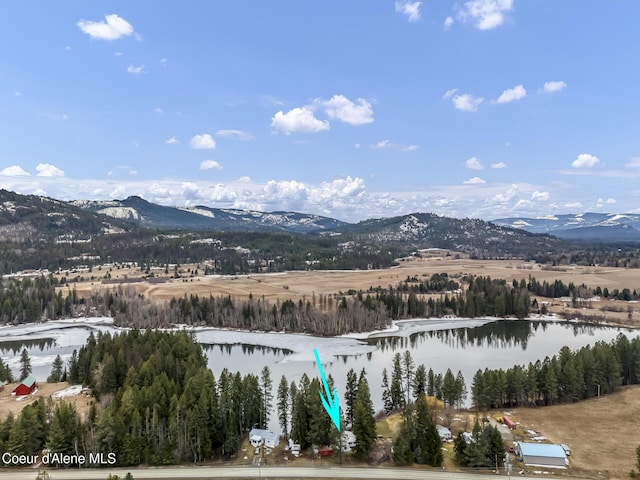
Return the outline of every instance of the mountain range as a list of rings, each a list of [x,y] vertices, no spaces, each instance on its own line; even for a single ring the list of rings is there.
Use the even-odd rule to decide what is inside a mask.
[[[493,220],[495,224],[507,227],[522,229],[534,233],[550,234],[563,239],[575,241],[609,243],[624,242],[640,242],[640,214],[629,214],[597,213],[587,212],[589,213],[553,215],[532,218],[524,217],[512,217]]]

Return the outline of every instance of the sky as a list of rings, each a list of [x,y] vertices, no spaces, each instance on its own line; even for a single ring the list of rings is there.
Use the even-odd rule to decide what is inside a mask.
[[[391,0],[307,1],[67,1],[4,2],[0,57],[0,188],[63,199],[122,199],[134,194],[163,205],[302,211],[352,221],[417,212],[488,219],[587,212],[640,213],[640,2],[629,0],[543,0],[395,1]]]

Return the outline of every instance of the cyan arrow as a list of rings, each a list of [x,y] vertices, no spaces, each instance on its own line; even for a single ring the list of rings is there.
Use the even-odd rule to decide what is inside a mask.
[[[320,374],[324,387],[326,395],[326,400],[325,398],[319,389],[319,394],[324,407],[339,432],[340,432],[340,409],[339,400],[336,387],[334,387],[333,398],[331,395],[330,389],[321,363],[317,349],[314,349],[314,356],[319,369]]]

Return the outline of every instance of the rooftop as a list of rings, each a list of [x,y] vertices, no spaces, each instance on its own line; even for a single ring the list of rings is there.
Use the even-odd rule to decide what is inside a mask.
[[[560,445],[554,444],[545,444],[535,443],[519,442],[519,447],[521,452],[523,456],[535,456],[539,457],[543,456],[548,457],[563,458],[567,458],[564,449]]]

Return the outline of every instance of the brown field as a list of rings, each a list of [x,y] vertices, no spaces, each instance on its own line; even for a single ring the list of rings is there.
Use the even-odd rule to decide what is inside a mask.
[[[550,442],[568,444],[571,449],[570,463],[572,473],[577,475],[581,473],[586,475],[601,472],[600,478],[629,478],[629,471],[635,467],[636,449],[640,444],[640,386],[624,387],[614,394],[573,404],[539,408],[518,408],[510,412],[513,420],[520,423],[520,427],[515,431],[516,437],[521,436],[520,440],[526,440],[524,429],[531,429],[539,432],[548,438]]]
[[[38,389],[35,395],[31,395],[19,401],[10,392],[18,385],[17,383],[5,385],[4,391],[0,391],[0,421],[4,421],[9,414],[13,412],[14,416],[19,414],[25,406],[30,404],[43,397],[47,401],[53,393],[66,389],[70,386],[67,382],[54,383],[38,382]],[[73,397],[67,397],[63,399],[52,399],[53,405],[63,401],[74,405],[80,416],[84,419],[89,410],[92,399],[85,394],[81,394]]]
[[[354,271],[297,271],[275,274],[261,274],[215,277],[204,277],[200,267],[198,276],[188,273],[197,269],[198,265],[185,265],[181,267],[183,278],[169,279],[164,283],[137,282],[130,284],[140,293],[162,300],[193,294],[204,295],[229,295],[239,298],[245,298],[252,294],[257,297],[263,297],[272,301],[311,299],[314,294],[331,295],[351,289],[366,290],[371,287],[395,285],[408,277],[428,275],[446,272],[451,276],[480,275],[504,279],[508,281],[526,279],[531,275],[541,282],[545,280],[552,282],[558,279],[565,283],[584,284],[593,288],[599,286],[610,290],[627,288],[640,290],[640,269],[570,266],[551,269],[547,266],[517,261],[456,259],[443,253],[428,257],[403,259],[399,266],[382,270]],[[552,312],[570,311],[580,312],[586,315],[601,315],[609,321],[640,327],[640,303],[603,301],[593,303],[590,308],[573,309],[558,303],[549,307]],[[116,287],[102,285],[100,278],[107,272],[95,270],[91,273],[82,274],[85,278],[95,275],[94,281],[85,280],[72,284],[80,295],[90,295],[95,289]],[[142,275],[140,270],[124,269],[113,269],[110,273],[113,279],[136,278]],[[602,306],[616,307],[622,312],[600,312]],[[153,274],[164,276],[163,272]],[[629,319],[629,311],[633,312]]]

